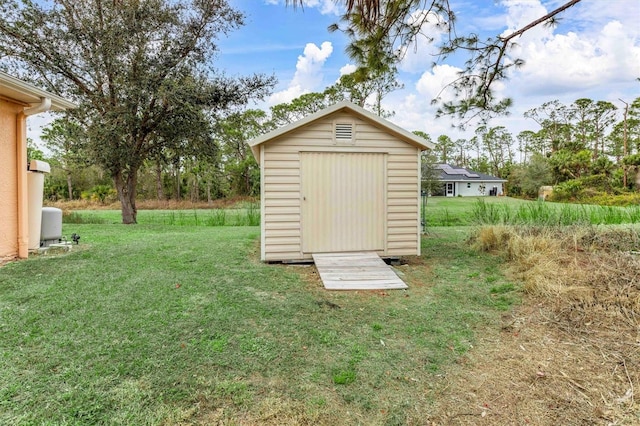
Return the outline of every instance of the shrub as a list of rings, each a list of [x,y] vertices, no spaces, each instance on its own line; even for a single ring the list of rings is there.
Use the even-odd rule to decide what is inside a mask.
[[[628,192],[617,194],[612,194],[593,192],[591,195],[582,197],[580,201],[585,203],[606,206],[620,206],[624,207],[633,206],[638,206],[640,203],[640,193]]]
[[[581,181],[575,179],[573,180],[565,181],[555,186],[552,194],[550,198],[553,201],[566,201],[575,200],[578,194],[583,188]]]
[[[117,193],[115,189],[108,185],[96,185],[88,191],[83,192],[81,196],[84,199],[86,199],[103,204],[111,203],[116,201],[117,197]]]

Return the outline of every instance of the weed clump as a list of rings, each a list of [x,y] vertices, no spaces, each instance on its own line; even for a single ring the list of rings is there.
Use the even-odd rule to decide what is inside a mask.
[[[62,222],[66,224],[103,224],[107,222],[105,219],[99,217],[87,215],[82,215],[76,212],[70,211],[63,211],[62,216]]]

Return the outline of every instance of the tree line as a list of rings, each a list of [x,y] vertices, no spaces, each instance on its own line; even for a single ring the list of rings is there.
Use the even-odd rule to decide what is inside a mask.
[[[436,148],[428,160],[432,163],[446,163],[507,179],[507,194],[535,198],[541,185],[556,185],[559,197],[574,198],[584,189],[612,194],[635,190],[638,186],[636,179],[640,156],[640,97],[629,103],[621,101],[622,109],[609,102],[579,99],[568,106],[554,99],[524,113],[537,130],[524,130],[514,136],[506,127],[482,125],[476,128],[474,136],[468,139],[453,139],[447,135],[432,135],[419,131],[414,132],[435,144]],[[146,199],[210,202],[217,198],[259,195],[259,168],[248,146],[248,141],[262,134],[295,121],[345,99],[363,104],[370,95],[358,98],[351,95],[363,91],[353,79],[345,77],[323,92],[306,94],[290,102],[272,106],[268,111],[253,109],[234,112],[218,118],[200,139],[209,141],[207,150],[166,146],[144,162],[139,171],[138,194]],[[106,172],[90,162],[85,150],[87,134],[71,117],[60,117],[45,128],[42,137],[47,151],[51,153],[47,159],[54,164],[53,173],[47,178],[46,196],[53,200],[87,198],[99,201],[113,201],[115,191]]]
[[[346,51],[357,64],[357,70],[321,94],[313,94],[272,109],[269,114],[245,109],[250,102],[264,99],[275,85],[275,77],[258,74],[230,77],[215,67],[219,38],[244,25],[245,15],[224,0],[163,0],[103,2],[99,0],[40,2],[21,0],[0,1],[0,68],[79,104],[47,130],[44,136],[64,174],[51,176],[50,196],[74,198],[89,190],[97,198],[109,196],[108,179],[121,206],[123,224],[136,223],[138,194],[147,197],[205,199],[256,192],[256,167],[241,141],[307,114],[312,108],[346,98],[385,116],[390,113],[382,109],[382,97],[399,86],[395,78],[397,61],[420,33],[423,25],[434,25],[449,36],[440,47],[440,61],[457,52],[470,55],[463,74],[448,86],[457,96],[454,102],[440,102],[439,113],[458,116],[462,123],[476,116],[484,120],[507,111],[512,101],[493,97],[492,83],[506,79],[508,68],[522,65],[521,60],[509,57],[512,38],[542,23],[553,23],[555,16],[581,0],[573,0],[508,36],[479,40],[475,34],[458,35],[455,30],[455,14],[447,0],[415,0],[401,1],[345,0],[346,12],[329,31],[343,31],[350,41]],[[507,136],[506,131],[486,127],[477,137],[489,141]],[[488,152],[488,161],[498,164],[512,159],[494,148]],[[287,3],[301,5],[302,0]]]
[[[386,75],[379,78],[371,77],[363,80],[355,79],[352,74],[342,76],[340,80],[320,93],[307,93],[287,103],[283,103],[273,106],[267,111],[256,109],[233,110],[218,114],[206,123],[194,129],[190,138],[186,137],[156,147],[153,154],[144,160],[138,170],[136,192],[142,199],[173,200],[187,200],[193,202],[210,202],[219,198],[245,196],[258,196],[260,191],[260,175],[259,168],[248,146],[248,141],[270,131],[301,119],[308,115],[344,100],[372,109],[381,115],[391,115],[388,111],[383,110],[378,102],[366,103],[372,99],[379,99],[398,85]],[[42,151],[33,145],[29,151],[32,158],[46,159],[53,164],[53,172],[45,181],[45,196],[51,200],[90,199],[103,202],[111,202],[118,196],[109,176],[100,166],[92,161],[92,149],[96,148],[88,131],[73,113],[58,117],[44,128],[41,137],[44,144]]]
[[[526,112],[524,116],[531,120],[536,130],[521,131],[515,136],[504,127],[478,126],[472,138],[453,140],[444,134],[437,138],[437,161],[458,165],[506,179],[508,195],[536,197],[541,185],[555,185],[555,199],[562,200],[582,198],[586,200],[589,195],[613,195],[635,190],[640,186],[637,180],[640,161],[640,97],[629,103],[621,99],[619,107],[610,102],[581,98],[566,106],[557,100],[547,102]]]

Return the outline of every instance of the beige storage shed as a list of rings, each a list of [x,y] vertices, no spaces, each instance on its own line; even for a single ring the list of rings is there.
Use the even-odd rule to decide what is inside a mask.
[[[312,260],[312,253],[330,253],[364,251],[374,251],[383,257],[420,254],[420,155],[422,150],[434,148],[431,143],[349,102],[342,102],[248,142],[261,170],[261,260],[266,261]]]

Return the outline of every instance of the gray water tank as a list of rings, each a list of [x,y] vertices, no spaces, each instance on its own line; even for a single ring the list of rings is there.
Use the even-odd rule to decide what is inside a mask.
[[[41,246],[47,247],[51,244],[58,243],[62,237],[62,210],[57,208],[49,207],[43,207],[42,210],[41,233],[40,238],[41,242]]]

